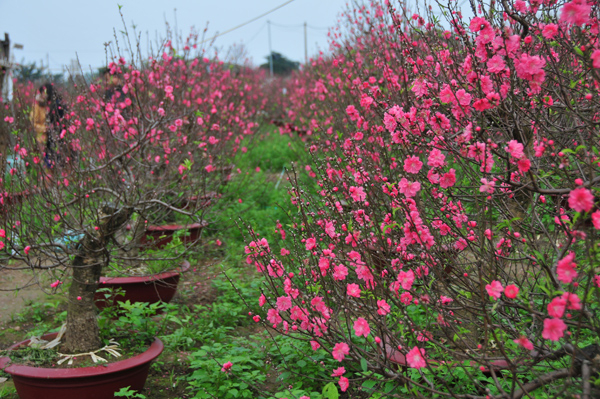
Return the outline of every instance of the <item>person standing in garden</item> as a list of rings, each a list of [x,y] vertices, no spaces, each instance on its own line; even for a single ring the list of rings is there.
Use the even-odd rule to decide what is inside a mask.
[[[101,71],[103,82],[106,88],[104,95],[104,99],[106,103],[118,103],[124,101],[125,97],[126,97],[124,93],[121,78],[118,73],[112,74],[109,68],[102,68]]]
[[[48,168],[52,168],[58,160],[57,149],[57,144],[60,139],[60,135],[62,128],[62,121],[65,111],[60,97],[51,83],[46,83],[39,88],[36,94],[35,101],[30,117],[34,129],[36,142],[44,163]]]

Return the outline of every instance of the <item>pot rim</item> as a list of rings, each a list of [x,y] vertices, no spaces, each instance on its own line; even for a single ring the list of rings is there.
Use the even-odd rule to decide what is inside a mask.
[[[180,264],[179,271],[169,271],[157,274],[144,276],[113,277],[100,277],[99,284],[98,288],[102,288],[102,284],[124,284],[143,283],[166,279],[175,277],[179,275],[188,271],[190,267],[189,261],[183,260]]]
[[[0,368],[5,367],[2,370],[14,376],[37,379],[61,379],[84,378],[115,373],[136,367],[150,362],[157,358],[163,351],[164,345],[160,339],[155,337],[154,341],[145,352],[130,358],[114,362],[102,363],[96,366],[83,367],[79,368],[50,368],[29,366],[12,363],[8,356],[0,358]],[[26,340],[13,345],[7,350],[13,350],[23,345],[26,345],[31,340]],[[56,337],[57,333],[51,333],[41,336],[45,339],[52,339]],[[5,364],[9,365],[4,367]]]

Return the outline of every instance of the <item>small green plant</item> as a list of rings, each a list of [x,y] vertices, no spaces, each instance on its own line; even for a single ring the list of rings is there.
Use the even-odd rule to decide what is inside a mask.
[[[181,254],[189,250],[185,245],[183,241],[186,235],[190,234],[188,231],[180,230],[173,233],[173,239],[163,247],[154,249],[152,248],[145,249],[141,254],[142,261],[134,265],[128,264],[124,264],[114,261],[103,271],[104,275],[110,277],[139,276],[145,276],[158,274],[176,269],[180,266],[181,258]],[[159,240],[164,238],[160,236]]]
[[[196,398],[209,398],[218,397],[223,399],[244,398],[253,398],[257,397],[256,387],[260,384],[265,382],[270,368],[265,362],[266,354],[257,343],[250,342],[245,338],[239,338],[226,343],[217,343],[204,345],[190,356],[190,368],[194,370],[187,380],[191,389],[195,392]],[[223,365],[231,361],[232,367],[224,372]]]
[[[132,303],[128,300],[124,302],[119,302],[117,307],[108,307],[104,308],[99,319],[99,324],[104,341],[108,342],[109,339],[124,340],[129,347],[138,348],[144,350],[154,337],[158,336],[164,328],[164,318],[162,324],[157,323],[151,318],[164,309],[164,304],[160,302],[151,304],[138,302]],[[135,334],[130,333],[134,330]]]
[[[136,391],[130,389],[131,387],[129,386],[127,387],[122,388],[117,392],[115,392],[114,396],[117,397],[133,398],[144,399],[146,398],[146,396]]]

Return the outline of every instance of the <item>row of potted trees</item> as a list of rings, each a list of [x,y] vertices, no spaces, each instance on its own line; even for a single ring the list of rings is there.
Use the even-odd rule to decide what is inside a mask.
[[[186,44],[186,50],[178,53],[167,41],[164,53],[139,65],[117,57],[108,67],[109,77],[118,76],[122,85],[116,91],[105,79],[60,89],[65,116],[48,130],[54,144],[52,153],[37,146],[27,115],[33,98],[16,93],[15,114],[3,108],[3,121],[15,134],[14,154],[26,167],[21,170],[9,170],[11,186],[4,186],[3,198],[20,198],[3,203],[0,221],[0,268],[42,268],[56,277],[51,289],[57,290],[68,279],[66,330],[60,336],[59,352],[68,355],[94,353],[107,345],[101,338],[96,309],[112,303],[96,289],[126,283],[125,296],[117,300],[169,301],[174,294],[180,274],[190,268],[187,261],[173,270],[142,277],[131,276],[133,265],[173,259],[176,266],[200,237],[201,230],[210,223],[210,209],[232,169],[227,163],[240,148],[242,140],[257,131],[256,115],[264,105],[259,95],[258,74],[240,67],[235,73],[220,61],[203,58],[189,50],[195,48],[192,36]],[[74,369],[58,368],[34,368],[17,364],[8,357],[1,358],[0,368],[12,375],[20,398],[61,397],[112,398],[118,389],[129,386],[138,391],[142,389],[150,362],[162,352],[162,344],[157,338],[145,352],[129,359],[101,366]],[[140,290],[149,288],[152,298],[144,297]],[[128,277],[107,277],[108,270]],[[73,379],[76,385],[68,388],[68,379]],[[6,190],[18,187],[18,194]]]

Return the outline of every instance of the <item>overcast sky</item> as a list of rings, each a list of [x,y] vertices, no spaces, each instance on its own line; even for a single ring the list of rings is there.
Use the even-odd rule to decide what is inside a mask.
[[[134,22],[141,34],[142,50],[146,52],[148,36],[153,43],[157,36],[165,37],[165,20],[174,28],[176,21],[178,31],[186,37],[193,26],[202,33],[208,21],[207,38],[233,28],[290,1],[288,0],[76,0],[0,0],[0,34],[9,33],[12,42],[22,44],[25,48],[13,50],[16,61],[49,63],[52,73],[58,73],[77,56],[86,71],[105,65],[104,43],[114,41],[113,28],[119,33],[123,28],[118,8],[119,3],[129,30]],[[343,11],[347,0],[294,0],[272,13],[216,39],[215,46],[226,49],[235,44],[244,44],[255,65],[262,64],[269,51],[267,19],[271,21],[272,49],[296,61],[304,62],[304,22],[308,23],[307,38],[309,58],[320,50],[327,51],[327,28],[335,25],[339,13]]]

